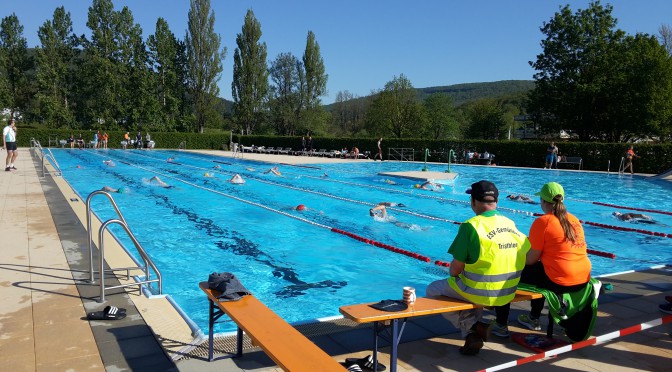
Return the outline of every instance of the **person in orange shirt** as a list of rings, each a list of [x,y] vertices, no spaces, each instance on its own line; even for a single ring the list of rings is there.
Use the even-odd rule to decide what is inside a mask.
[[[541,191],[535,194],[540,196],[541,207],[545,214],[533,222],[529,234],[531,248],[527,254],[525,267],[522,273],[520,282],[535,285],[540,288],[545,288],[558,294],[574,292],[583,289],[590,279],[591,263],[587,255],[587,248],[583,229],[579,220],[573,215],[567,212],[564,202],[565,193],[563,188],[559,183],[549,182],[542,187]],[[531,313],[527,314],[521,314],[518,318],[518,323],[532,330],[541,330],[539,319],[546,299],[542,298],[531,301]]]
[[[626,152],[626,158],[625,165],[623,169],[623,174],[628,169],[630,169],[630,174],[634,174],[633,164],[632,162],[634,157],[640,157],[634,153],[633,147],[632,144]]]

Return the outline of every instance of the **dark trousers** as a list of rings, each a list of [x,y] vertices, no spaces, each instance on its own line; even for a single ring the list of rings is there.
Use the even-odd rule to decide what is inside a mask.
[[[522,273],[520,282],[537,286],[539,288],[547,289],[555,293],[560,297],[562,294],[577,291],[585,287],[585,283],[572,286],[562,286],[555,283],[546,275],[543,265],[540,261],[531,265],[526,265]],[[501,306],[495,307],[496,317],[497,323],[501,325],[507,325],[510,311],[510,304]],[[545,298],[531,300],[531,306],[530,317],[537,319],[540,317],[545,303]]]

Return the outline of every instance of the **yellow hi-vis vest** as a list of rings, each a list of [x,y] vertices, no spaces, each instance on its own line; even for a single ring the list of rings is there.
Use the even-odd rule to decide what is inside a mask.
[[[473,264],[465,264],[464,271],[457,276],[448,278],[449,285],[466,299],[473,303],[488,306],[498,306],[507,304],[514,298],[521,273],[525,265],[526,254],[530,247],[530,243],[526,236],[519,231],[511,219],[498,215],[487,217],[479,215],[464,222],[473,226],[479,237],[480,245],[479,259]]]

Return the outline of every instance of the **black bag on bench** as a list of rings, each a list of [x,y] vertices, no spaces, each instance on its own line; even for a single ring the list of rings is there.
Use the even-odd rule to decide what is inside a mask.
[[[232,273],[223,272],[221,273],[213,273],[209,275],[208,282],[209,289],[215,290],[222,293],[217,298],[223,301],[239,301],[243,296],[251,294]]]

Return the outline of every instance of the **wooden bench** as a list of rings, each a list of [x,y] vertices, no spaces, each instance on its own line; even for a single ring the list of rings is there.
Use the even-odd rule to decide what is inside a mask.
[[[243,332],[249,336],[254,346],[258,346],[280,367],[286,371],[304,371],[308,372],[321,371],[345,371],[344,367],[339,363],[252,295],[248,295],[237,301],[230,301],[220,302],[217,298],[219,292],[208,289],[208,282],[202,282],[198,285],[207,295],[209,303],[209,360],[213,362],[213,328],[215,321],[225,314],[238,325],[236,357],[242,356]]]
[[[369,306],[373,303],[351,305],[343,306],[339,308],[340,313],[346,317],[358,323],[374,323],[374,341],[373,356],[374,364],[377,365],[378,349],[378,340],[382,331],[387,327],[386,323],[390,322],[391,334],[390,372],[396,372],[398,349],[399,343],[406,323],[409,318],[439,314],[471,309],[481,306],[474,304],[443,296],[435,297],[419,297],[414,304],[409,306],[406,310],[395,312],[387,312],[375,309]],[[518,290],[515,297],[511,302],[527,301],[532,299],[541,298],[542,294]]]
[[[574,164],[578,165],[578,169],[581,170],[582,168],[582,157],[563,157],[563,161],[558,161],[557,164],[558,166],[562,164]]]

